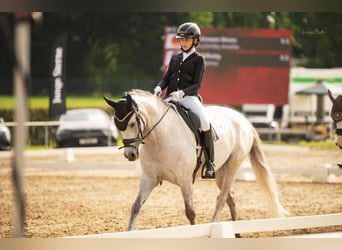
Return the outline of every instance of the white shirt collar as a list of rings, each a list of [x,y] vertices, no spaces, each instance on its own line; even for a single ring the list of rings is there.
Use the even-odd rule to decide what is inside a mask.
[[[190,51],[186,53],[187,52],[183,52],[183,61],[193,53],[194,53],[196,49],[193,47]]]

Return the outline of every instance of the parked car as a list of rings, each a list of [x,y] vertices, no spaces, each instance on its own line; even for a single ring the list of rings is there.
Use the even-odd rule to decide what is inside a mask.
[[[117,129],[107,113],[101,109],[94,108],[88,109],[81,108],[83,109],[76,109],[68,110],[65,114],[61,115],[60,120],[60,124],[56,131],[56,137],[57,147],[66,147],[89,146],[105,146],[116,145],[118,136],[118,133]]]
[[[6,126],[5,127],[4,121],[2,117],[0,117],[0,150],[8,150],[10,149],[11,139],[10,129]]]

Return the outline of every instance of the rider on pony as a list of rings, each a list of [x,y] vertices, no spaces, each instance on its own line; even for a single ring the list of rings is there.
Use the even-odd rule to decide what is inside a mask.
[[[178,102],[199,116],[200,122],[201,135],[203,140],[206,159],[206,170],[202,178],[215,178],[214,161],[214,147],[210,123],[205,113],[199,94],[199,90],[201,86],[205,69],[205,59],[196,49],[197,46],[200,40],[201,33],[200,29],[196,23],[187,22],[182,24],[178,27],[176,36],[179,40],[182,52],[172,57],[169,63],[167,71],[162,79],[154,89],[154,94],[160,96],[165,88],[167,88],[166,96],[170,96],[172,101]]]

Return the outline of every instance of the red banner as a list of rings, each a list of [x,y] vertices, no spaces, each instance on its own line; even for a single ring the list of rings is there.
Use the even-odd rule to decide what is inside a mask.
[[[222,104],[266,103],[270,103],[280,105],[288,103],[289,72],[291,49],[290,38],[291,34],[289,30],[257,29],[234,29],[202,28],[202,35],[198,50],[206,59],[206,69],[203,83],[200,91],[205,103]],[[176,27],[167,27],[165,30],[165,43],[164,66],[166,68],[173,53],[179,53],[179,46],[175,37]]]

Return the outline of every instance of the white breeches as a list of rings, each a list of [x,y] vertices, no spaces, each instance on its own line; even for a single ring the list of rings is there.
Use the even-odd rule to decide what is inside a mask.
[[[201,126],[201,130],[204,131],[208,131],[210,128],[210,124],[208,119],[204,111],[204,108],[202,104],[199,100],[197,96],[185,96],[184,98],[180,99],[180,103],[187,108],[198,115],[200,120]]]

